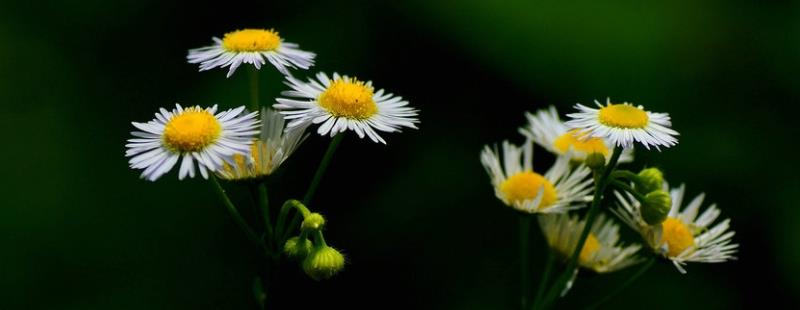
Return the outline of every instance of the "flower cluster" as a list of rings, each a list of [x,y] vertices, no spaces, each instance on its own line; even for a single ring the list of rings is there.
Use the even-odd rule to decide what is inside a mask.
[[[733,242],[728,218],[714,225],[721,212],[714,204],[700,213],[704,196],[700,194],[686,206],[682,207],[685,186],[669,189],[661,170],[652,167],[636,172],[619,168],[617,164],[633,162],[635,145],[639,144],[648,150],[677,146],[677,132],[672,129],[669,114],[655,113],[629,103],[613,103],[608,99],[604,105],[596,101],[597,110],[577,103],[575,113],[567,114],[570,119],[563,122],[553,106],[526,115],[528,124],[519,129],[525,141],[519,146],[503,140],[501,149],[486,145],[481,153],[480,159],[490,178],[495,195],[502,203],[520,212],[522,237],[521,258],[527,258],[527,217],[535,216],[550,250],[565,263],[565,270],[544,295],[544,284],[540,289],[536,306],[548,306],[557,295],[567,294],[580,268],[599,273],[607,273],[657,258],[671,261],[681,273],[686,273],[685,264],[689,262],[723,262],[734,258],[738,245]],[[620,240],[620,225],[602,212],[604,201],[613,205],[605,208],[641,236],[644,246],[650,251],[640,252],[643,246],[635,243],[623,244]],[[534,144],[556,156],[553,165],[547,169],[533,167]],[[575,211],[589,206],[583,217]],[[523,307],[528,292],[523,291]]]
[[[405,128],[416,128],[418,111],[408,106],[408,101],[373,86],[372,82],[334,73],[330,76],[321,72],[305,82],[292,76],[290,69],[308,69],[315,64],[316,53],[300,50],[297,44],[287,42],[273,29],[245,29],[226,33],[221,39],[214,37],[214,45],[190,50],[187,56],[188,63],[199,64],[200,72],[217,68],[227,68],[227,77],[231,77],[242,64],[251,65],[251,104],[218,112],[218,105],[207,108],[199,106],[184,107],[177,103],[172,111],[160,108],[151,121],[131,123],[136,128],[125,147],[131,169],[142,170],[141,177],[153,182],[171,171],[179,162],[178,179],[193,178],[198,170],[203,179],[210,179],[227,210],[246,235],[259,249],[261,253],[275,261],[285,258],[298,261],[306,274],[316,280],[327,279],[341,271],[346,260],[339,251],[327,245],[323,235],[326,219],[308,208],[333,153],[347,131],[353,131],[359,137],[386,144],[386,140],[378,132],[398,132]],[[333,138],[302,201],[289,198],[277,212],[270,210],[266,181],[298,148],[308,136],[306,130],[316,125],[316,133]],[[258,70],[268,64],[282,74],[289,89],[269,107],[258,104]],[[241,216],[218,179],[249,188],[260,211],[257,219],[249,221]],[[260,275],[261,282],[254,289],[259,292],[259,303],[264,304],[267,276]]]

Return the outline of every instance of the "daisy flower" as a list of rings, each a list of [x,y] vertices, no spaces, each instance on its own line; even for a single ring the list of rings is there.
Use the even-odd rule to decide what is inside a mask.
[[[176,103],[176,108],[171,111],[162,108],[155,115],[155,119],[145,123],[131,122],[139,131],[130,132],[136,138],[128,139],[126,157],[133,157],[128,161],[132,169],[144,169],[140,177],[154,181],[170,170],[181,159],[178,179],[182,179],[186,176],[195,177],[195,161],[202,177],[208,178],[208,170],[213,172],[219,168],[235,154],[243,154],[250,151],[250,145],[259,125],[256,112],[244,114],[245,107],[241,107],[217,113],[217,105],[204,109],[198,106],[184,108]]]
[[[639,142],[648,149],[652,146],[659,150],[661,146],[670,147],[679,143],[675,137],[679,133],[670,128],[671,124],[669,115],[665,113],[655,113],[644,110],[642,106],[634,106],[629,103],[612,104],[608,98],[605,107],[595,100],[595,103],[599,109],[594,109],[580,104],[576,104],[577,113],[567,114],[573,119],[565,123],[568,127],[579,130],[583,134],[589,137],[599,137],[605,139],[614,145],[626,148],[632,147],[634,142]]]
[[[720,210],[713,204],[698,216],[699,210],[704,198],[704,194],[697,195],[681,212],[681,206],[684,195],[685,188],[682,184],[679,188],[672,189],[670,193],[672,204],[667,218],[663,223],[651,226],[644,221],[640,213],[641,203],[629,194],[623,195],[615,192],[620,207],[613,211],[628,225],[638,232],[652,249],[658,254],[671,261],[681,273],[687,273],[683,267],[688,262],[716,263],[734,259],[739,244],[731,244],[734,231],[729,231],[729,218],[715,225],[710,225],[720,216]]]
[[[519,129],[519,132],[527,137],[550,152],[560,156],[569,156],[572,160],[581,161],[585,160],[587,156],[593,153],[600,153],[608,160],[610,160],[610,151],[614,145],[605,139],[597,137],[585,137],[587,134],[581,134],[578,130],[569,128],[565,124],[559,117],[555,107],[551,106],[547,109],[543,109],[536,112],[536,114],[526,113],[526,117],[528,120],[528,125]],[[633,148],[623,149],[619,162],[631,162],[633,159]]]
[[[307,69],[314,64],[315,53],[300,50],[298,44],[285,42],[275,30],[255,29],[244,29],[226,33],[222,39],[213,37],[214,45],[190,50],[187,58],[188,62],[194,64],[200,63],[200,71],[204,71],[219,67],[229,67],[227,77],[231,76],[242,63],[255,65],[256,70],[268,62],[284,75],[290,75],[288,68],[294,68]]]
[[[288,126],[290,128],[312,124],[322,124],[316,129],[319,134],[333,136],[347,130],[355,131],[360,138],[367,136],[375,142],[386,143],[376,130],[386,132],[399,132],[402,126],[416,129],[418,111],[408,106],[408,102],[397,96],[387,93],[382,90],[374,91],[371,81],[363,82],[357,79],[334,73],[332,80],[324,73],[320,72],[316,76],[316,80],[310,78],[307,83],[288,76],[286,83],[292,90],[282,92],[284,96],[293,97],[293,99],[277,98],[277,103],[273,107],[280,110],[286,119],[291,121]]]
[[[528,213],[561,213],[582,207],[584,202],[591,200],[592,180],[587,178],[590,174],[591,170],[582,164],[571,171],[568,157],[559,157],[551,168],[543,175],[533,171],[532,163],[533,143],[528,139],[522,147],[515,146],[507,141],[502,142],[503,158],[501,163],[499,152],[495,149],[485,146],[481,154],[481,161],[489,175],[497,197],[505,204],[520,211]]]
[[[292,154],[307,135],[304,135],[305,128],[297,128],[288,131],[284,130],[284,122],[283,116],[271,109],[261,108],[261,124],[260,137],[253,142],[250,149],[249,156],[240,154],[233,155],[233,163],[224,163],[222,168],[216,172],[219,177],[226,180],[238,181],[259,179],[268,176],[273,172]]]
[[[637,244],[625,246],[619,243],[619,226],[600,213],[592,225],[590,232],[583,247],[580,252],[578,260],[579,266],[600,273],[606,273],[616,271],[639,262],[638,258],[634,255],[641,247]],[[572,255],[586,222],[578,219],[578,217],[565,214],[540,215],[538,219],[544,235],[550,247],[563,258],[567,259]]]

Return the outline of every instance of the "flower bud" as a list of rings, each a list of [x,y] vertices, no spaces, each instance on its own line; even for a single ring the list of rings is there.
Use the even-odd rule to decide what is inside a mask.
[[[638,175],[640,182],[636,183],[637,187],[636,190],[643,194],[645,194],[662,189],[663,179],[663,173],[657,168],[648,168],[640,171]]]
[[[296,260],[300,260],[305,258],[311,251],[313,246],[311,240],[306,238],[302,238],[303,242],[300,242],[301,238],[296,236],[287,240],[284,246],[283,251],[286,256],[291,259]]]
[[[317,213],[311,213],[305,217],[301,225],[302,230],[307,231],[315,231],[319,230],[323,227],[325,223],[325,219],[321,214]]]
[[[645,195],[645,202],[641,207],[641,216],[646,223],[650,225],[656,225],[666,220],[672,204],[671,197],[665,190],[656,190]]]
[[[333,248],[328,246],[325,246],[313,249],[311,253],[304,259],[302,266],[305,273],[313,279],[319,281],[324,279],[328,279],[343,269],[345,262],[345,258],[340,252]]]
[[[600,169],[604,167],[606,160],[603,154],[595,152],[588,155],[584,161],[585,165],[591,169],[594,170]]]

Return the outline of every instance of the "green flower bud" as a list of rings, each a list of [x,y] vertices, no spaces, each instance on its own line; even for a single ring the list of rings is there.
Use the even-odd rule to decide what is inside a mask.
[[[600,169],[604,167],[606,160],[603,154],[595,152],[588,155],[584,161],[585,165],[591,169],[594,170]]]
[[[323,227],[325,223],[325,219],[321,214],[317,213],[311,213],[305,217],[301,225],[302,230],[309,231],[314,231],[319,230]]]
[[[638,175],[639,179],[636,190],[643,194],[645,194],[662,189],[663,179],[663,173],[657,168],[648,168],[640,171]]]
[[[672,204],[671,198],[670,194],[663,190],[656,190],[645,195],[645,199],[646,203],[643,204],[641,208],[641,216],[646,223],[650,225],[656,225],[666,220]]]
[[[287,240],[284,246],[283,251],[286,256],[291,259],[296,260],[300,260],[305,258],[311,251],[313,246],[311,240],[304,238],[302,244],[300,241],[300,237],[295,236]]]
[[[304,260],[302,266],[305,273],[313,279],[318,281],[329,278],[336,274],[343,269],[345,262],[345,258],[340,252],[333,248],[328,246],[324,246],[319,248],[315,248]]]

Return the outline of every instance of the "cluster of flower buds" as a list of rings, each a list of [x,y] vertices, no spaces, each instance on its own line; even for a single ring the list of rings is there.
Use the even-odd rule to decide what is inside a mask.
[[[300,262],[302,268],[307,275],[313,279],[318,281],[330,278],[342,270],[345,264],[345,257],[336,249],[327,245],[322,232],[326,222],[322,214],[309,212],[306,210],[302,210],[303,220],[300,227],[300,234],[287,240],[284,245],[283,252],[289,259]]]

